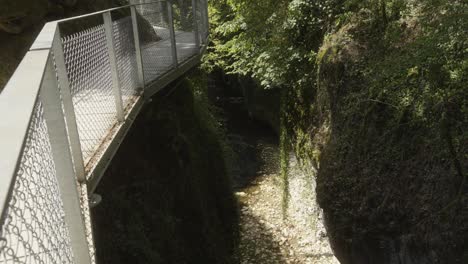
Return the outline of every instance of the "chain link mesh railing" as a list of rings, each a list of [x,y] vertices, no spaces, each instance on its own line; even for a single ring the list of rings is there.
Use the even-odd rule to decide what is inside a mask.
[[[177,58],[179,63],[182,63],[191,57],[197,54],[199,48],[196,44],[196,38],[195,34],[196,30],[193,17],[194,17],[192,2],[191,0],[180,0],[178,1],[174,1],[173,7],[174,13],[174,24],[176,36],[177,52]]]
[[[8,156],[8,149],[1,149],[6,155],[1,156],[2,160],[7,159],[14,165],[5,177],[11,179],[11,183],[0,185],[0,217],[0,263],[75,263],[78,259],[87,264],[96,263],[88,195],[90,175],[90,160],[98,164],[103,150],[110,145],[117,127],[127,121],[133,106],[142,95],[141,86],[151,84],[167,73],[178,73],[178,67],[189,58],[200,53],[195,32],[199,31],[199,38],[203,39],[208,26],[204,19],[203,0],[196,0],[198,4],[197,11],[193,12],[192,1],[177,0],[172,3],[161,1],[104,11],[78,18],[49,23],[53,29],[40,34],[38,48],[32,48],[26,57],[33,59],[26,66],[21,79],[28,79],[28,74],[45,64],[57,78],[46,78],[47,70],[43,68],[42,79],[38,78],[31,86],[40,87],[47,81],[49,95],[56,92],[58,98],[43,100],[42,87],[28,97],[35,98],[33,113],[28,111],[31,118],[27,126],[28,130],[19,131],[17,141],[17,148],[11,148],[12,152],[20,153],[18,161],[15,155]],[[70,165],[54,164],[60,154],[57,149],[70,152],[66,159]],[[0,109],[6,109],[2,103],[23,99],[24,94],[18,93],[16,97],[0,100]],[[48,128],[51,116],[61,119],[63,131],[58,132],[56,122]],[[63,133],[63,140],[60,144],[50,135]],[[59,26],[72,21],[73,26],[65,27],[61,36]],[[18,90],[14,83],[9,83],[4,91]],[[83,167],[85,180],[80,181],[79,166]],[[75,191],[76,205],[68,196]],[[50,60],[35,54],[44,53],[50,56]],[[69,171],[71,175],[63,175],[57,171]],[[68,186],[64,177],[73,182],[72,186]],[[73,228],[78,221],[83,229]],[[76,153],[82,155],[82,162],[76,157]],[[85,17],[92,17],[91,21],[84,21]],[[21,112],[23,123],[27,118]],[[79,250],[81,246],[85,247],[85,253]],[[116,17],[112,17],[113,11],[117,11]],[[43,60],[34,62],[33,57]],[[82,242],[77,248],[76,240]],[[44,101],[47,110],[44,116]],[[119,104],[123,112],[119,113]],[[65,193],[63,188],[70,188]]]
[[[81,184],[77,181],[77,186],[78,192],[80,196],[80,211],[81,215],[84,220],[86,234],[85,234],[89,250],[89,254],[91,259],[91,264],[95,264],[96,263],[94,242],[93,237],[92,225],[90,223],[90,208],[89,198],[87,192],[87,184]],[[57,72],[57,67],[54,54],[51,52],[53,66],[55,71]],[[60,81],[57,77],[57,87],[59,90],[64,88],[60,86]]]
[[[151,38],[149,39],[154,40],[170,40],[170,35],[169,30],[170,24],[168,14],[168,3],[164,1],[153,3],[151,4],[141,5],[139,9],[139,13],[146,22],[150,24],[152,28],[155,32],[157,39]],[[141,33],[148,34],[143,31]]]
[[[78,126],[81,145],[84,159],[86,164],[90,160],[102,141],[116,121],[117,112],[115,102],[113,95],[111,73],[105,30],[103,25],[99,25],[74,34],[73,34],[62,39],[66,65],[74,107],[76,114],[76,121]]]
[[[6,209],[6,218],[0,230],[0,263],[72,263],[73,259],[68,231],[64,219],[64,212],[54,164],[51,149],[47,128],[44,118],[42,104],[38,103],[35,108],[20,163],[10,200]]]
[[[170,24],[168,10],[169,4],[166,2],[159,2],[157,3],[142,5],[138,8],[138,12],[139,18],[138,22],[141,45],[142,58],[144,71],[145,81],[147,83],[153,81],[171,69],[175,67],[173,63],[171,38],[170,31]]]
[[[132,105],[136,98],[139,94],[138,87],[139,86],[138,82],[137,63],[135,43],[133,40],[134,35],[131,16],[127,16],[113,22],[114,43],[117,63],[118,73],[120,81],[120,87],[122,92],[123,106],[125,108]]]

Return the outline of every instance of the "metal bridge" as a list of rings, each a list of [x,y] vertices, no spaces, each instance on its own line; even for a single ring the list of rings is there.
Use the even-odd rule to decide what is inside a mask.
[[[208,19],[207,0],[170,1],[140,3],[47,23],[22,61],[0,96],[0,263],[96,263],[90,215],[90,197],[143,104],[154,94],[198,64],[208,42]]]

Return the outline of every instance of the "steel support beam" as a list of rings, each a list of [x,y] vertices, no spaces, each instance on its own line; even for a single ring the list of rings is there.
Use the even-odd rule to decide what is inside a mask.
[[[132,23],[133,29],[134,41],[136,52],[137,68],[139,83],[140,87],[144,90],[145,86],[144,72],[143,65],[140,39],[138,21],[137,16],[137,12],[135,6],[130,7],[131,11]]]
[[[68,77],[62,43],[60,36],[60,30],[58,27],[54,37],[52,49],[54,54],[56,67],[60,89],[62,101],[65,117],[69,139],[71,152],[73,160],[76,176],[79,182],[85,182],[86,180],[83,157],[79,134],[71,91],[70,83]]]
[[[171,43],[171,51],[173,63],[173,67],[176,68],[178,67],[177,46],[175,34],[174,24],[173,17],[173,7],[171,2],[169,1],[167,2],[168,8],[168,13],[169,27]]]
[[[59,89],[53,62],[52,58],[50,55],[42,84],[40,99],[42,103],[44,112],[44,116],[47,126],[54,164],[65,215],[64,219],[68,229],[75,263],[91,264],[91,259],[86,238],[86,231],[83,217],[81,211],[80,200],[78,192],[78,184],[73,165],[72,158],[70,151],[66,125],[63,112]]]
[[[200,45],[200,37],[198,25],[198,11],[197,13],[198,5],[198,0],[192,0],[193,21],[194,38],[196,47],[199,51]]]
[[[120,123],[124,121],[124,114],[122,97],[118,72],[117,57],[116,59],[114,40],[114,36],[112,20],[110,11],[103,13],[104,25],[106,35],[106,39],[109,57],[113,87],[113,91],[117,113],[117,119]]]

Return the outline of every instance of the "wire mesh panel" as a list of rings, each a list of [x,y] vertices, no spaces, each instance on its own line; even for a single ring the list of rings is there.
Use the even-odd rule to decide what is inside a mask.
[[[150,4],[141,5],[140,9],[140,14],[145,21],[150,24],[152,28],[155,32],[158,40],[166,40],[170,38],[169,27],[168,15],[167,10],[167,2],[163,1],[158,2]]]
[[[71,104],[68,93],[61,90],[61,102],[57,93],[55,100],[43,101],[47,106],[56,108],[46,108],[47,117],[57,109],[64,109],[66,120],[62,127],[67,125],[68,132],[74,131],[73,136],[63,134],[62,143],[57,143],[57,134],[51,140],[49,133],[57,132],[48,118],[50,131],[44,119],[44,111],[40,100],[36,103],[24,146],[19,160],[13,160],[12,164],[19,164],[9,196],[7,205],[1,208],[4,217],[0,223],[0,263],[73,263],[72,245],[76,252],[80,252],[79,244],[71,244],[68,228],[65,221],[65,214],[61,191],[67,193],[62,180],[69,178],[57,178],[57,173],[64,169],[63,165],[55,167],[52,151],[53,146],[56,161],[58,156],[56,149],[58,144],[64,145],[77,138],[75,126],[70,126],[76,115],[76,123],[85,164],[100,159],[99,152],[109,144],[118,124],[116,102],[121,94],[126,111],[139,95],[141,66],[135,45],[133,20],[123,7],[120,14],[124,17],[110,23],[108,10],[104,16],[106,28],[95,14],[88,16],[89,22],[83,21],[83,17],[69,20],[71,25],[63,28],[67,35],[60,38],[63,45],[63,59],[60,45],[54,46],[59,89],[68,89],[67,83],[70,83]],[[182,62],[199,53],[194,32],[198,30],[201,37],[208,33],[203,0],[197,0],[198,7],[195,13],[198,28],[194,28],[194,14],[191,0],[179,0],[174,3],[173,21],[169,21],[169,3],[165,1],[137,6],[138,14],[137,18],[144,72],[146,83],[153,82],[176,66],[175,60]],[[86,183],[78,184],[81,209],[85,224],[85,230],[77,230],[70,222],[76,210],[70,206],[70,200],[64,200],[67,211],[66,220],[69,225],[75,243],[78,234],[86,233],[92,263],[95,263],[95,257],[89,203]],[[171,25],[175,27],[176,46],[172,46]],[[78,143],[67,146],[79,153]],[[43,45],[49,41],[39,42],[40,50],[44,51]],[[173,57],[173,49],[177,50],[178,58]],[[50,69],[48,78],[53,80],[53,73]],[[86,28],[75,33],[76,28]],[[107,38],[113,36],[113,42]],[[24,142],[20,138],[18,145]],[[46,35],[51,33],[45,29]],[[120,92],[116,87],[120,84]],[[77,253],[77,257],[84,255]]]
[[[168,10],[168,2],[162,1],[157,3],[141,5],[138,9],[138,25],[140,37],[145,83],[148,83],[155,80],[168,71],[174,66],[172,57],[171,46]]]
[[[196,47],[195,36],[195,32],[193,15],[192,0],[182,0],[180,1],[176,1],[173,6],[174,8],[174,25],[176,33],[176,40],[177,48],[178,62],[181,63],[185,61],[198,53],[198,48]]]
[[[132,22],[131,17],[126,17],[113,22],[114,42],[120,86],[122,93],[123,107],[125,108],[135,100],[138,93],[138,80],[137,69],[136,52],[134,39]]]
[[[6,212],[5,222],[1,228],[0,239],[0,263],[73,263],[73,258],[69,238],[68,230],[65,223],[63,206],[60,193],[46,124],[43,115],[43,106],[39,102],[35,108],[24,149],[11,196]]]
[[[117,123],[115,99],[113,96],[111,73],[105,30],[103,25],[99,25],[62,38],[65,59],[68,77],[70,82],[70,86],[79,134],[85,164],[89,161],[107,135],[110,129]]]

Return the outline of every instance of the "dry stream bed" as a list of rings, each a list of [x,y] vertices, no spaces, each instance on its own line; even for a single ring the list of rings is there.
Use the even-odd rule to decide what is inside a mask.
[[[329,244],[327,234],[322,222],[322,214],[315,198],[315,181],[313,175],[306,175],[299,167],[294,157],[291,155],[289,173],[290,195],[288,206],[284,215],[282,202],[283,196],[283,189],[280,175],[278,142],[277,137],[271,129],[249,118],[241,97],[225,97],[218,97],[218,104],[224,111],[227,122],[228,136],[237,155],[234,183],[240,207],[240,244],[236,257],[241,264],[309,263],[326,264],[339,263],[334,256]]]

